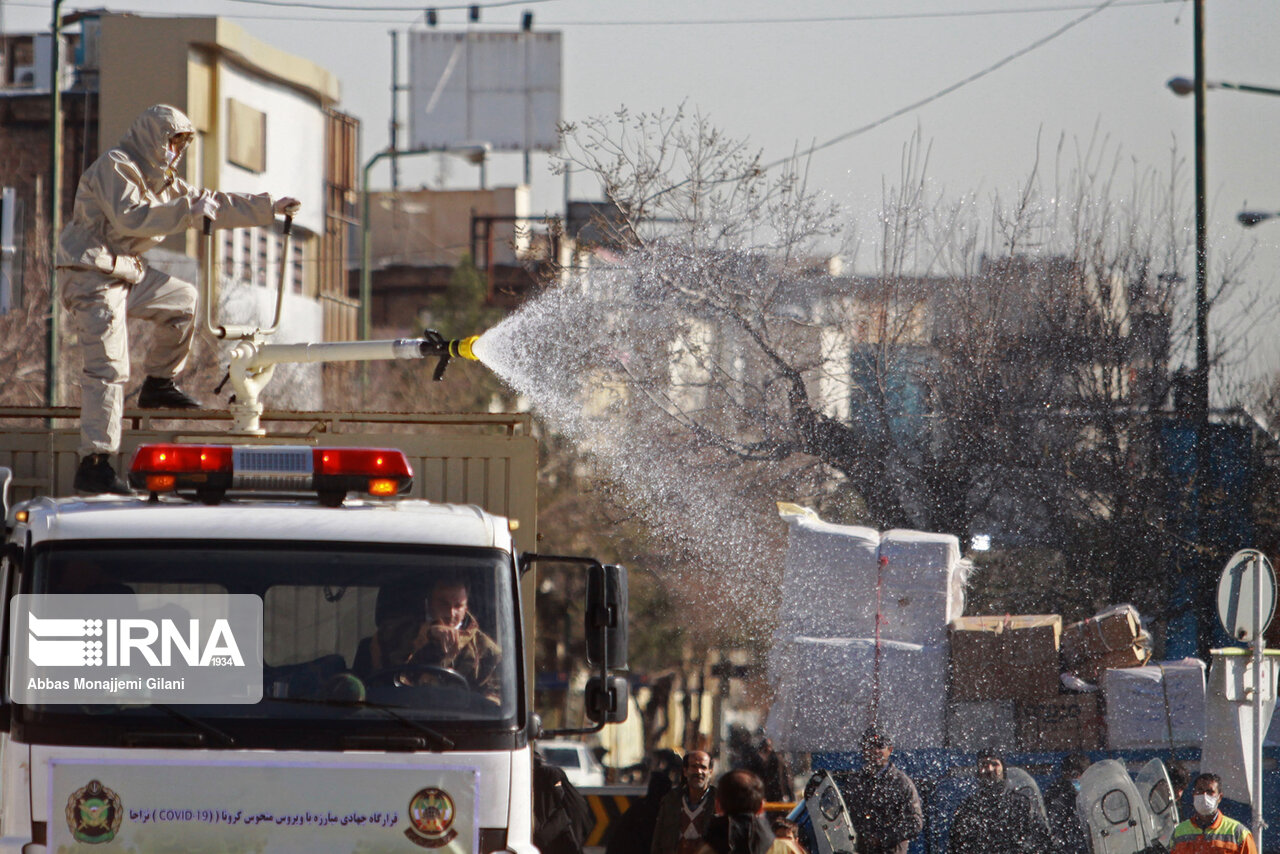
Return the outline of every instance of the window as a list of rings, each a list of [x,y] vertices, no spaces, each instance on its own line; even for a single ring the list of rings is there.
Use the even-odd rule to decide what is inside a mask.
[[[353,543],[298,543],[173,540],[49,544],[40,551],[22,593],[112,593],[151,603],[167,594],[254,594],[263,600],[263,700],[256,704],[190,704],[182,711],[232,734],[237,745],[279,746],[281,738],[339,749],[341,739],[356,731],[402,735],[413,718],[439,730],[505,727],[515,716],[520,693],[518,671],[522,657],[516,641],[515,576],[511,556],[498,550]],[[128,731],[173,729],[174,717],[160,708],[141,704],[89,710],[67,705],[23,706],[21,714],[54,743],[114,744]],[[464,639],[461,651],[435,639],[446,631]]]
[[[266,114],[233,99],[228,99],[228,162],[253,172],[261,173],[266,171]]]

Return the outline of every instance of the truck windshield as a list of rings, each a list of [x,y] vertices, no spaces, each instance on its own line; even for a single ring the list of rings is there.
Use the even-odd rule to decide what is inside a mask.
[[[15,707],[20,723],[61,734],[51,740],[90,743],[110,742],[139,731],[211,726],[217,742],[280,747],[291,741],[341,750],[343,740],[362,733],[372,739],[367,746],[376,750],[378,738],[427,733],[446,743],[467,738],[467,733],[513,729],[521,706],[517,671],[521,659],[516,622],[515,570],[510,555],[499,550],[340,543],[280,543],[175,540],[159,543],[54,542],[37,552],[20,591],[39,594],[80,593],[134,597],[140,611],[165,594],[255,594],[263,600],[263,700],[255,704],[217,704],[85,706],[53,705]]]

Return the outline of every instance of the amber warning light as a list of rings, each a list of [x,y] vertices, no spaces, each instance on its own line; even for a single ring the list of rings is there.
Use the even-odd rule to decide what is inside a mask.
[[[407,491],[412,483],[412,471],[403,452],[393,449],[349,448],[314,448],[303,446],[235,446],[158,444],[141,446],[135,454],[129,474],[132,486],[152,492],[194,492],[199,499],[211,504],[222,500],[228,491],[289,493],[314,492],[322,504],[339,506],[349,491],[387,498]]]

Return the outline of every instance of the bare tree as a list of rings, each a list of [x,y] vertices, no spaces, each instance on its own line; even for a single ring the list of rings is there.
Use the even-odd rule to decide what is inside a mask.
[[[1072,549],[1074,537],[1112,527],[1112,535],[1083,550],[1091,556],[1139,532],[1144,562],[1168,546],[1149,480],[1160,475],[1151,417],[1169,417],[1172,373],[1190,346],[1184,284],[1190,256],[1175,167],[1170,176],[1129,163],[1102,140],[1074,150],[1061,141],[1048,178],[1038,165],[1012,199],[944,201],[925,180],[928,150],[914,139],[906,148],[898,184],[886,188],[870,275],[837,276],[826,259],[864,242],[836,208],[806,186],[802,162],[768,170],[745,143],[725,138],[705,117],[683,113],[632,115],[625,111],[565,128],[565,168],[593,174],[621,217],[609,236],[612,249],[506,322],[492,354],[495,367],[620,484],[619,501],[647,523],[669,566],[714,570],[718,582],[699,587],[683,572],[678,583],[698,588],[692,600],[740,615],[773,607],[764,592],[778,575],[778,525],[770,520],[769,499],[804,497],[841,508],[847,521],[968,533],[996,522],[1009,537]],[[1221,302],[1240,278],[1227,262],[1220,264],[1215,299]]]

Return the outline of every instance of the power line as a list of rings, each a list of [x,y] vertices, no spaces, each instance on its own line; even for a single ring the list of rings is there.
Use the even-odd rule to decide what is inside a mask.
[[[875,121],[835,137],[823,143],[814,145],[804,151],[770,163],[761,168],[765,170],[808,156],[880,126],[896,118],[939,99],[993,72],[1015,60],[1043,46],[1111,6],[1118,5],[1118,0],[1104,0],[1084,14],[1070,21],[1052,32],[985,68],[920,100],[894,111]]]
[[[1051,6],[1004,9],[963,9],[929,12],[876,13],[826,16],[723,19],[692,19],[643,21],[611,20],[587,21],[545,21],[546,27],[600,26],[702,26],[798,24],[936,19],[1078,11],[1094,8],[1089,2]],[[1187,0],[1117,0],[1114,5],[1118,7],[1131,7],[1182,4]]]
[[[229,2],[263,6],[316,9],[334,11],[349,11],[410,12],[423,13],[430,3],[421,3],[411,6],[378,6],[316,3],[305,0],[224,0]],[[443,11],[467,9],[476,6],[483,8],[496,8],[517,5],[529,5],[554,1],[552,0],[491,0],[491,2],[432,6],[437,10]]]
[[[547,20],[540,25],[546,28],[735,26],[788,25],[820,23],[848,23],[905,20],[925,20],[1078,11],[1092,8],[1091,4],[1077,3],[1051,6],[1005,9],[960,9],[932,12],[912,12],[804,17],[786,17],[723,19],[607,20]],[[273,7],[292,7],[355,13],[375,11],[412,13],[418,18],[427,5],[375,7],[371,6],[293,2],[289,0],[224,0],[234,2]],[[403,24],[405,20],[397,18],[365,18],[358,21],[348,17],[317,17],[313,15],[257,15],[241,13],[225,13],[217,16],[239,20],[298,21],[317,23],[369,24],[374,25]],[[1116,0],[1115,7],[1138,7],[1180,4],[1186,0]],[[507,0],[480,5],[485,8],[552,2],[552,0]],[[5,6],[47,9],[48,3],[17,0],[0,0]],[[153,14],[180,17],[198,16],[209,17],[209,13],[138,12],[134,14]],[[494,23],[482,22],[471,25],[475,29],[502,26]],[[464,9],[466,5],[435,6],[439,10]]]

